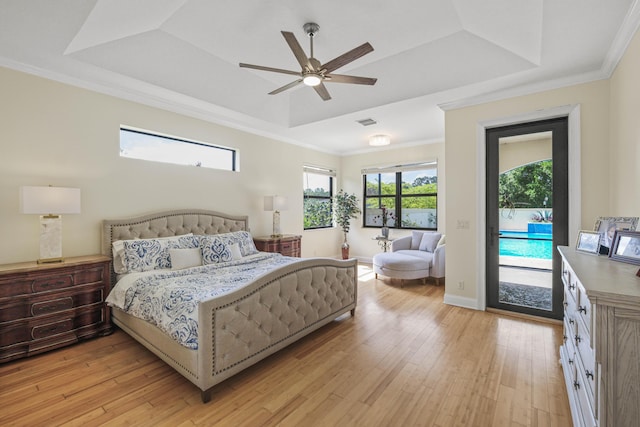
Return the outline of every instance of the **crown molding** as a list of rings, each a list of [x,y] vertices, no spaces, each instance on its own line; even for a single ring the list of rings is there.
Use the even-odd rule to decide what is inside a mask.
[[[603,62],[601,70],[603,74],[608,78],[610,78],[615,70],[619,62],[622,58],[635,34],[640,26],[640,9],[639,0],[635,0],[631,6]]]

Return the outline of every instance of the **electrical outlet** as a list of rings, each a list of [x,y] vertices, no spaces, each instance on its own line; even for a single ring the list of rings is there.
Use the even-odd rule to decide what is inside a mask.
[[[458,284],[458,289],[460,290],[464,290],[464,281],[459,281]]]
[[[470,221],[468,220],[459,220],[461,219],[457,220],[457,224],[456,228],[459,229],[469,229],[470,225]]]

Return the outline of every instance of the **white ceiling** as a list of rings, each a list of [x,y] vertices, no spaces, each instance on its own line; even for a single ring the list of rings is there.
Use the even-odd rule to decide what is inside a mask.
[[[0,65],[197,117],[278,139],[342,155],[368,150],[367,137],[379,133],[390,134],[394,145],[444,141],[444,114],[439,105],[459,105],[609,77],[640,22],[637,0],[393,0],[325,0],[321,1],[273,0],[0,0]],[[317,22],[321,29],[314,39],[314,55],[322,64],[368,41],[375,51],[339,69],[336,73],[378,78],[374,86],[326,83],[332,99],[324,102],[311,87],[300,86],[273,96],[267,93],[294,80],[295,76],[238,68],[240,62],[299,71],[299,66],[280,31],[292,31],[308,55],[309,41],[301,26],[307,22]],[[372,118],[378,123],[364,128],[356,120]]]

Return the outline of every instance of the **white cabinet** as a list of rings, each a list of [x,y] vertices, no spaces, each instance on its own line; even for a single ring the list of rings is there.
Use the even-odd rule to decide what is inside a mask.
[[[577,252],[573,248],[559,247],[562,258],[562,275],[564,286],[564,342],[560,349],[560,359],[563,368],[573,419],[575,426],[623,427],[628,426],[640,427],[640,278],[635,275],[639,267],[610,260],[606,257]]]

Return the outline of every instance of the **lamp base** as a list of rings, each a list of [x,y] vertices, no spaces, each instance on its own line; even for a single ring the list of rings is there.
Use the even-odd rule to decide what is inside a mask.
[[[40,217],[40,258],[38,259],[38,263],[49,263],[62,262],[62,220],[60,215],[45,215]]]
[[[271,237],[281,237],[282,235],[280,225],[280,213],[277,209],[273,213],[273,231]]]

